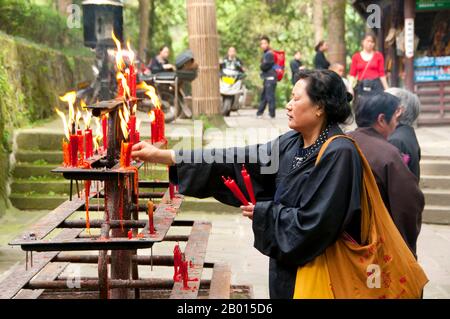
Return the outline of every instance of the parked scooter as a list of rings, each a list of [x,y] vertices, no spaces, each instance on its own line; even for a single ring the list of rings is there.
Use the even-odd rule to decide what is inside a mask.
[[[229,116],[232,111],[236,111],[244,105],[244,86],[242,81],[245,77],[245,73],[235,70],[225,68],[221,70],[220,87],[220,93],[222,97],[221,113],[225,116]]]

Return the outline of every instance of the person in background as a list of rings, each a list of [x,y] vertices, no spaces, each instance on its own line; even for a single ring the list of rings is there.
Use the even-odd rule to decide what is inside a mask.
[[[299,71],[306,68],[305,67],[301,60],[301,53],[300,51],[296,51],[294,55],[294,59],[292,61],[291,59],[290,65],[292,77],[291,80],[292,85],[295,85],[299,78]]]
[[[372,33],[367,33],[362,40],[362,50],[353,55],[349,73],[349,77],[352,87],[355,87],[355,103],[358,104],[358,102],[361,98],[377,94],[382,92],[389,87],[386,79],[384,65],[384,58],[381,52],[375,51],[376,39]]]
[[[263,56],[261,60],[260,68],[261,72],[261,77],[263,80],[263,89],[261,95],[261,99],[259,107],[257,113],[257,118],[261,118],[265,110],[267,103],[269,106],[269,112],[270,118],[275,119],[275,96],[277,81],[277,76],[274,67],[275,64],[274,55],[270,47],[270,39],[266,36],[262,36],[260,39],[260,47],[263,52]]]
[[[329,68],[330,70],[335,72],[340,76],[344,83],[346,87],[348,92],[353,95],[354,95],[353,89],[349,81],[345,76],[345,69],[344,65],[341,64],[336,62],[337,63],[333,63]]]
[[[416,257],[416,245],[422,222],[422,213],[424,206],[424,196],[418,185],[416,178],[404,163],[398,149],[387,141],[388,137],[396,128],[402,109],[398,98],[388,93],[382,92],[364,99],[357,109],[355,118],[358,128],[349,134],[359,145],[369,163],[376,180],[383,201],[399,231],[412,252]]]
[[[225,69],[234,70],[242,73],[246,72],[242,62],[237,56],[237,52],[235,48],[233,47],[228,48],[227,56],[221,61],[220,66],[220,70]]]
[[[328,45],[326,41],[321,40],[315,47],[316,54],[315,54],[313,62],[315,70],[316,69],[328,69],[330,65],[329,61],[326,59],[325,54],[324,52],[328,50]]]
[[[168,72],[175,71],[176,69],[174,65],[170,64],[169,65],[168,59],[170,55],[170,50],[168,46],[164,45],[159,49],[159,53],[150,61],[150,63],[149,67],[152,73],[154,74],[162,72]]]
[[[412,173],[417,177],[417,182],[420,182],[420,168],[421,150],[412,124],[416,121],[420,111],[420,100],[416,95],[404,89],[398,88],[388,88],[385,92],[389,93],[400,99],[400,103],[403,110],[399,119],[399,123],[393,133],[389,137],[389,142],[398,148],[402,155],[404,161],[407,165]]]

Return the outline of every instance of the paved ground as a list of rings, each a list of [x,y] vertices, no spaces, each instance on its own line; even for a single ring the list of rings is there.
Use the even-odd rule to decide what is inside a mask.
[[[203,219],[212,221],[213,225],[212,231],[208,245],[207,260],[228,262],[232,267],[232,282],[236,284],[253,284],[255,298],[268,298],[268,259],[253,248],[253,237],[250,220],[240,216],[240,212],[236,209],[236,214],[229,214],[198,212],[190,212],[182,213],[181,218]],[[419,261],[424,268],[430,280],[424,291],[424,298],[450,298],[450,226],[424,225],[418,243],[418,251]],[[226,132],[206,131],[204,137],[207,143],[212,146],[242,145],[246,143],[262,142],[273,138],[287,130],[285,112],[279,109],[275,120],[271,120],[267,116],[262,119],[256,119],[254,110],[245,109],[233,114],[225,120],[232,129]],[[0,280],[6,275],[11,266],[24,259],[24,255],[20,250],[8,247],[7,242],[36,220],[39,216],[43,216],[46,212],[25,212],[9,211],[5,217],[0,220]],[[417,134],[425,155],[450,154],[450,126],[439,128],[417,128]],[[85,267],[82,275],[96,274],[96,267]],[[168,129],[174,131],[186,123],[182,121],[172,125],[168,125]],[[43,129],[50,125],[46,124]],[[349,126],[346,130],[353,128]]]

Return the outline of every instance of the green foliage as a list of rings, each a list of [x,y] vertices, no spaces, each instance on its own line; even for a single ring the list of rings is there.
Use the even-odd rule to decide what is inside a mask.
[[[221,57],[226,55],[228,47],[235,46],[239,56],[247,68],[247,77],[245,81],[247,88],[258,94],[262,87],[262,82],[259,76],[259,65],[261,54],[259,47],[259,37],[264,34],[270,36],[272,48],[286,51],[286,76],[277,86],[277,107],[284,107],[289,98],[291,89],[289,63],[297,49],[302,52],[302,60],[307,67],[312,67],[312,61],[314,53],[314,36],[312,16],[313,6],[313,0],[282,0],[272,1],[250,0],[222,0],[216,2],[217,25],[220,43],[219,52]],[[188,47],[187,35],[186,4],[185,0],[174,0],[160,1],[154,0],[155,10],[153,33],[149,47],[152,56],[163,43],[169,45],[173,53],[171,59]],[[361,36],[364,32],[364,23],[348,1],[346,8],[346,33],[347,59],[350,60],[353,53],[359,49]],[[133,45],[137,48],[139,29],[138,1],[125,1],[125,28],[127,37],[131,39]],[[323,4],[324,16],[324,30],[326,39],[328,9],[325,0]]]
[[[365,25],[364,21],[351,5],[347,5],[346,8],[345,19],[346,29],[346,33],[345,37],[347,49],[347,54],[346,59],[347,69],[349,69],[352,55],[356,52],[361,50],[361,42],[365,32]]]
[[[22,37],[35,42],[59,49],[66,47],[78,48],[83,47],[82,29],[71,29],[67,27],[66,18],[62,16],[50,5],[39,5],[23,0],[0,0],[0,29],[8,34]]]
[[[158,53],[158,49],[163,45],[168,45],[171,50],[171,61],[177,55],[188,48],[185,0],[178,0],[162,1],[154,0],[155,7],[153,21],[153,30],[150,26],[151,32],[149,35],[148,52],[148,58],[152,57]],[[134,48],[138,48],[139,28],[139,9],[137,1],[127,1],[124,7],[124,20],[125,38],[129,39]]]
[[[49,164],[46,160],[40,159],[37,160],[32,163],[33,165],[44,166]]]

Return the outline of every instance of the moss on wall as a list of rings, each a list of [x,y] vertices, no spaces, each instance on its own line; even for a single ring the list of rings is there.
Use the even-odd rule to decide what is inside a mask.
[[[1,135],[0,148],[0,216],[2,212],[2,201],[6,196],[6,184],[8,173],[8,155],[11,150],[11,135],[14,128],[29,124],[35,121],[47,118],[54,114],[54,107],[58,105],[63,107],[58,97],[67,91],[75,88],[77,82],[81,82],[92,78],[92,72],[93,56],[74,56],[43,46],[35,44],[23,39],[12,37],[0,32],[0,131]]]

